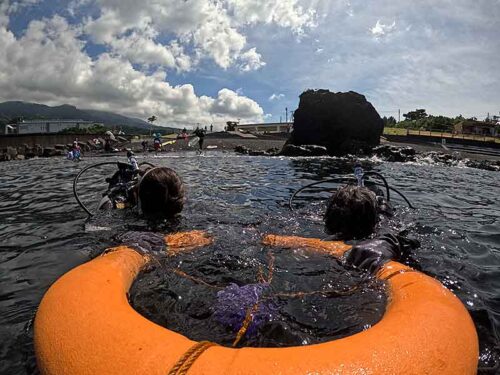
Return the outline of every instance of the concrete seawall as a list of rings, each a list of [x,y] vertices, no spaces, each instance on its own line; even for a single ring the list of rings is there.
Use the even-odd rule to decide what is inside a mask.
[[[8,147],[18,148],[19,147],[27,146],[31,148],[36,146],[47,147],[52,147],[57,144],[64,144],[62,145],[71,144],[76,138],[80,142],[86,142],[95,138],[103,137],[101,136],[103,135],[89,134],[27,134],[25,135],[0,135],[0,149],[4,149]]]

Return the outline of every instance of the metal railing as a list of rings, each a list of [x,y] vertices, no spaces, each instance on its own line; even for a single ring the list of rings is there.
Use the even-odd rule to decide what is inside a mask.
[[[384,131],[385,134],[391,135],[402,135],[411,136],[409,135],[427,136],[458,139],[471,140],[486,142],[493,142],[500,143],[500,135],[495,136],[478,134],[458,133],[452,131],[438,130],[425,130],[415,129],[393,128],[386,128]]]

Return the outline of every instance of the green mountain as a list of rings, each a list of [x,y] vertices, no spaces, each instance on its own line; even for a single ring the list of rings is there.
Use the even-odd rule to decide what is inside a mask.
[[[149,132],[150,124],[147,122],[137,118],[132,118],[109,112],[93,110],[79,109],[75,106],[65,105],[51,107],[46,105],[17,101],[0,102],[0,123],[7,123],[16,118],[22,117],[25,120],[48,119],[78,119],[102,123],[109,128],[120,128],[127,133],[137,134]],[[154,126],[154,131],[166,134],[176,132],[180,129],[170,127]]]

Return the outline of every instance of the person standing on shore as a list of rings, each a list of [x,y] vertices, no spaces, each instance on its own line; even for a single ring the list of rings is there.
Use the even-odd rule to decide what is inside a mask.
[[[156,155],[160,150],[161,152],[161,139],[159,134],[155,134],[155,137],[153,142],[155,153]]]
[[[199,147],[199,152],[201,153],[203,149],[203,145],[205,134],[205,130],[201,129],[198,126],[194,132],[194,133],[199,139],[198,143]]]

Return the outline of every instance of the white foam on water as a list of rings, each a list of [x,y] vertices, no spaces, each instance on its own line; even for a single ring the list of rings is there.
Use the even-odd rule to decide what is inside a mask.
[[[110,227],[99,226],[87,223],[85,225],[85,231],[88,232],[108,231],[112,230],[111,229]]]

